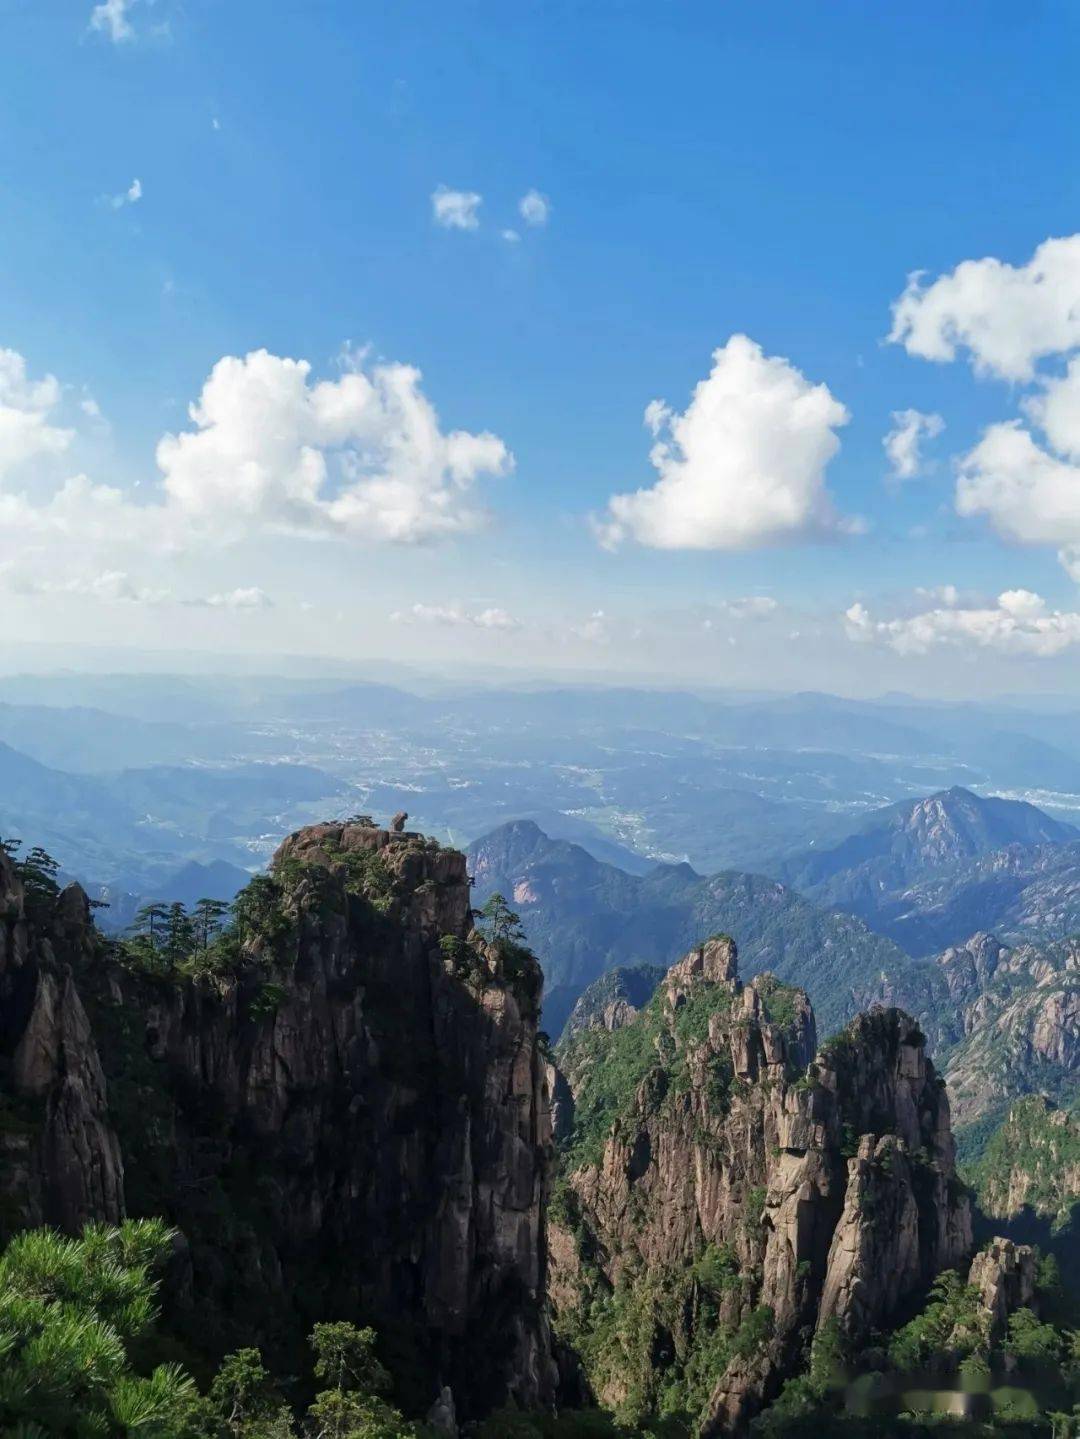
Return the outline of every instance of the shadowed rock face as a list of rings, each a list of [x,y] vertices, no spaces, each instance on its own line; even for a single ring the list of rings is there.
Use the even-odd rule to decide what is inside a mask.
[[[123,1209],[121,1147],[128,1168],[127,1210],[164,1214],[186,1238],[169,1301],[173,1320],[211,1350],[258,1339],[286,1354],[316,1319],[349,1318],[374,1324],[413,1401],[426,1407],[449,1385],[460,1417],[478,1415],[510,1398],[529,1406],[551,1403],[556,1380],[544,1308],[546,1256],[544,1217],[551,1138],[549,1071],[536,1046],[541,976],[531,956],[490,946],[473,933],[464,856],[412,835],[353,825],[319,825],[290,836],[275,859],[281,906],[275,935],[247,940],[237,972],[201,980],[140,976],[88,953],[60,961],[70,899],[60,902],[50,939],[29,940],[21,919],[8,920],[3,983],[19,987],[20,1034],[8,1036],[6,1085],[42,1097],[51,1119],[35,1150],[41,1194],[61,1196],[52,1209],[27,1207],[29,1221],[52,1217],[71,1228],[85,1217],[116,1218]],[[39,966],[33,1003],[22,997],[27,963]],[[112,1131],[106,1116],[103,1062],[110,1085]],[[71,1172],[87,1176],[80,1191]]]
[[[678,1356],[708,1342],[721,1357],[722,1378],[702,1405],[705,1434],[739,1430],[805,1360],[809,1336],[828,1323],[857,1343],[890,1318],[902,1301],[971,1251],[971,1226],[967,1196],[956,1180],[947,1100],[914,1021],[895,1009],[861,1016],[816,1055],[813,1015],[804,994],[762,976],[744,987],[736,976],[735,945],[721,938],[698,948],[671,969],[648,1007],[614,1035],[597,1030],[570,1038],[559,1052],[580,1109],[569,1139],[561,1224],[551,1226],[552,1294],[562,1326],[588,1325],[591,1300],[652,1283],[659,1301],[644,1325],[652,1354]],[[605,1063],[633,1080],[599,1146],[582,1138],[605,1085]],[[590,1376],[607,1403],[623,1404],[629,1392],[625,1372],[595,1364]],[[716,1309],[709,1326],[695,1327],[703,1299]],[[641,1030],[640,1064],[634,1069],[634,1031]]]
[[[118,1140],[108,1119],[104,1073],[74,976],[92,960],[97,944],[86,894],[74,884],[60,894],[47,927],[36,926],[27,917],[23,888],[7,855],[0,851],[0,1205],[0,1239],[15,1226],[48,1224],[71,1230],[94,1218],[116,1221],[124,1214],[124,1172]]]

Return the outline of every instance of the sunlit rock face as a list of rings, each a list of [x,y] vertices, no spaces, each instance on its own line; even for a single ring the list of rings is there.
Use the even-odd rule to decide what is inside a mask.
[[[618,1409],[649,1400],[665,1384],[702,1417],[705,1433],[737,1432],[805,1361],[808,1341],[826,1324],[858,1344],[940,1271],[966,1258],[971,1246],[970,1202],[955,1177],[948,1101],[915,1021],[894,1008],[862,1015],[817,1053],[813,1014],[804,993],[762,975],[744,986],[737,977],[735,945],[722,935],[696,948],[670,970],[650,1002],[614,1032],[599,1008],[594,1026],[569,1034],[558,1054],[576,1102],[551,1233],[552,1297],[560,1329],[588,1331],[596,1299],[636,1293],[640,1328],[657,1372],[605,1361],[599,1331],[582,1347],[593,1359],[589,1377],[600,1399]],[[702,1391],[693,1355],[707,1352],[720,1381]]]

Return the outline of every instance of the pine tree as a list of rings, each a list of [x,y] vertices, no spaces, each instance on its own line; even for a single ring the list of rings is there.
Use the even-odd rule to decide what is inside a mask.
[[[175,901],[167,908],[164,934],[163,953],[169,965],[175,967],[184,961],[195,948],[195,925],[182,902]]]
[[[0,1433],[61,1435],[79,1439],[84,1435],[163,1436],[178,1433],[171,1421],[195,1396],[194,1382],[178,1365],[166,1364],[143,1376],[133,1367],[128,1347],[149,1335],[156,1312],[157,1271],[168,1256],[173,1234],[158,1220],[136,1220],[118,1226],[89,1225],[77,1239],[48,1230],[29,1230],[12,1239],[0,1260]]]
[[[222,930],[230,908],[229,903],[217,899],[201,898],[196,903],[192,917],[195,929],[196,937],[202,950],[208,949],[214,936]]]
[[[511,910],[507,901],[503,895],[496,892],[491,895],[479,913],[480,918],[487,930],[488,938],[495,943],[519,944],[525,940],[525,934],[518,914]]]
[[[151,947],[157,948],[161,939],[165,921],[169,912],[167,906],[160,902],[151,902],[140,908],[135,915],[133,931],[136,936],[144,936],[149,939]]]
[[[15,867],[24,887],[24,901],[27,913],[32,917],[38,917],[49,912],[60,891],[60,887],[56,877],[59,870],[59,863],[42,848],[36,846],[21,860],[17,861]]]

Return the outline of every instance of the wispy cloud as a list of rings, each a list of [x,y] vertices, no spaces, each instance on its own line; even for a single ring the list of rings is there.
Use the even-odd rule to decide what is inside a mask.
[[[518,207],[519,213],[526,224],[533,227],[539,227],[546,224],[550,216],[551,207],[549,198],[534,188],[529,190],[521,199]]]
[[[202,607],[238,611],[251,611],[272,608],[273,602],[264,590],[256,586],[238,588],[222,593],[213,594],[203,599],[187,602]]]
[[[930,440],[940,435],[945,427],[944,421],[940,415],[923,413],[913,409],[892,412],[893,427],[884,437],[882,443],[890,465],[890,477],[898,482],[915,478],[923,469],[922,445],[924,440]]]
[[[520,622],[502,608],[492,607],[477,611],[469,611],[458,604],[436,605],[417,603],[404,610],[394,612],[389,616],[393,623],[430,625],[452,627],[470,627],[479,629],[509,631],[520,628]]]
[[[455,190],[440,184],[431,195],[432,214],[435,223],[444,228],[475,232],[479,227],[479,209],[484,201],[478,192]]]
[[[136,176],[126,190],[109,197],[108,202],[112,209],[117,210],[140,201],[143,196],[143,190],[141,180]]]
[[[134,40],[135,31],[128,14],[136,0],[103,0],[94,6],[90,14],[89,26],[92,31],[103,34],[114,44],[118,44]]]

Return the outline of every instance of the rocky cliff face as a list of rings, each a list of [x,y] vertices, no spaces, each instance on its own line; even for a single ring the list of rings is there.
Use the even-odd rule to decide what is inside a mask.
[[[321,825],[287,839],[228,963],[177,973],[140,973],[75,949],[87,931],[66,923],[76,901],[63,898],[46,940],[29,938],[6,870],[9,916],[3,962],[8,1092],[41,1100],[47,1119],[27,1155],[28,1219],[50,1218],[69,1226],[89,1216],[115,1217],[124,1207],[122,1149],[129,1212],[164,1214],[184,1235],[170,1300],[173,1319],[209,1349],[257,1338],[283,1352],[319,1318],[348,1318],[374,1324],[413,1404],[425,1405],[447,1384],[465,1418],[512,1398],[526,1405],[550,1403],[556,1383],[545,1314],[544,1214],[552,1136],[547,1067],[537,1048],[540,972],[531,957],[512,946],[490,945],[473,932],[464,856],[417,837],[356,825]]]
[[[670,970],[648,1007],[620,1030],[591,1029],[569,1039],[559,1052],[577,1104],[551,1233],[552,1293],[562,1330],[577,1344],[598,1395],[629,1420],[653,1409],[682,1409],[702,1420],[705,1435],[739,1430],[805,1360],[809,1338],[827,1326],[855,1344],[889,1320],[901,1302],[971,1250],[971,1227],[967,1195],[955,1179],[948,1102],[914,1021],[895,1009],[862,1016],[815,1055],[814,1018],[804,994],[763,975],[744,987],[737,978],[734,944],[720,937],[696,949]]]
[[[978,1291],[980,1305],[989,1315],[989,1338],[992,1343],[1000,1342],[1007,1329],[1009,1315],[1022,1307],[1030,1306],[1035,1299],[1036,1289],[1038,1252],[1030,1246],[1016,1244],[1008,1238],[996,1237],[972,1259],[967,1283]]]
[[[858,992],[861,1004],[897,1003],[915,1015],[946,1072],[956,1125],[966,1125],[1023,1094],[1043,1092],[1068,1103],[1080,1087],[1080,944],[1075,938],[1056,942],[1006,944],[990,933],[979,932],[908,974],[892,977],[883,973],[876,984]]]
[[[664,967],[644,964],[631,967],[616,967],[608,971],[586,989],[576,1001],[567,1021],[564,1033],[569,1037],[583,1030],[598,1027],[612,1031],[630,1022],[653,995],[665,972]]]
[[[985,987],[969,986],[961,999],[960,1022],[964,1033],[948,1057],[947,1076],[958,1122],[969,1122],[1018,1094],[1045,1091],[1062,1099],[1072,1098],[1080,1084],[1080,944],[1074,939],[1046,945],[1021,944],[1008,949],[978,936],[958,953],[967,954],[975,947],[994,953],[993,973]],[[946,972],[963,962],[946,955]]]
[[[98,947],[85,894],[75,885],[65,890],[52,906],[47,925],[36,924],[28,914],[23,887],[8,856],[0,850],[0,1240],[15,1226],[49,1224],[72,1230],[91,1218],[118,1220],[124,1209],[124,1172],[118,1141],[108,1116],[105,1081],[97,1050],[75,977],[92,962]]]
[[[1070,1212],[1080,1198],[1080,1121],[1076,1113],[1057,1109],[1043,1096],[1030,1096],[1013,1105],[1004,1121],[990,1140],[973,1174],[982,1213],[995,1220],[1009,1220],[1029,1211],[1067,1232]]]

